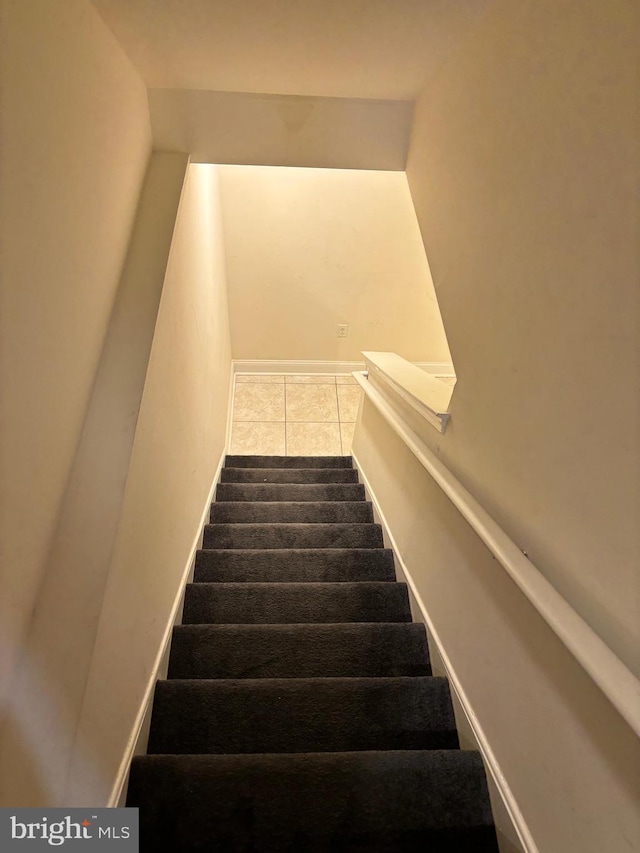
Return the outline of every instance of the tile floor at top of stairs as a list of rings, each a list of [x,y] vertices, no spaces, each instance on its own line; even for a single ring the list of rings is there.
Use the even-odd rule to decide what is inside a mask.
[[[318,374],[312,375],[294,374],[238,374],[235,380],[230,453],[235,454],[287,455],[349,455],[362,391],[350,374]]]

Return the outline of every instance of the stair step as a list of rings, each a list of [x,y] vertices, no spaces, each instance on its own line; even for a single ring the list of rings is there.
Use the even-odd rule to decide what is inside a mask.
[[[174,629],[168,675],[169,679],[229,679],[343,677],[398,677],[427,676],[431,674],[424,626],[416,623],[343,623],[339,624],[238,625],[181,625]]]
[[[357,853],[498,853],[483,766],[479,754],[473,751],[381,751],[271,755],[164,755],[135,757],[131,769],[127,805],[140,808],[140,831],[145,850],[215,851],[219,853],[328,853],[334,851]]]
[[[403,623],[411,621],[407,587],[401,583],[367,582],[317,583],[197,583],[187,584],[182,624],[216,623],[221,624],[249,624],[394,622]]]
[[[205,525],[202,549],[258,549],[359,548],[383,548],[382,528],[376,524],[357,524],[345,523],[317,524],[250,523],[246,524],[225,524]]]
[[[407,853],[498,852],[484,770],[477,752],[460,751],[448,681],[432,675],[424,625],[412,623],[406,584],[396,582],[393,553],[386,548],[351,457],[227,456],[196,562],[193,583],[187,585],[182,622],[173,632],[167,679],[156,683],[147,754],[132,760],[127,805],[140,808],[142,848],[225,853]]]
[[[216,490],[216,501],[349,501],[364,500],[365,496],[364,485],[357,483],[329,483],[319,484],[309,483],[297,484],[275,483],[219,483]]]
[[[427,677],[392,678],[327,678],[215,680],[161,680],[156,685],[148,749],[149,754],[172,753],[207,753],[226,754],[408,749],[451,749],[459,747],[448,684],[445,678]]]
[[[249,455],[227,455],[225,461],[225,468],[353,468],[352,456],[271,456]]]
[[[371,504],[363,501],[349,502],[332,501],[326,502],[218,502],[211,504],[210,523],[373,523],[373,513]]]
[[[304,469],[250,468],[243,468],[222,468],[221,473],[221,483],[284,483],[288,484],[303,483],[358,483],[358,471],[352,468],[308,468]]]
[[[393,553],[390,549],[377,549],[338,548],[334,549],[274,549],[252,550],[248,549],[197,551],[194,582],[343,582],[365,581],[388,582],[395,581]]]

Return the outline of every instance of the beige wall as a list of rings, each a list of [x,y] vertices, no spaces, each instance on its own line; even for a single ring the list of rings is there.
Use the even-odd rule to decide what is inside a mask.
[[[178,89],[149,89],[149,98],[154,144],[157,149],[189,152],[193,162],[306,167],[404,170],[412,119],[413,101],[286,96]]]
[[[70,468],[38,594],[9,701],[10,714],[4,730],[0,775],[7,787],[3,788],[14,803],[61,802],[88,675],[121,510],[133,443],[176,218],[188,162],[186,155],[154,152],[147,171],[125,263],[73,462]]]
[[[361,361],[361,350],[393,350],[413,361],[450,361],[449,353],[431,278],[404,173],[258,167],[220,167],[233,353],[234,359],[283,359]],[[337,339],[337,324],[349,323],[349,338]]]
[[[398,0],[365,5],[338,0],[325,0],[321,3],[266,3],[262,0],[247,0],[222,7],[210,0],[188,0],[160,3],[156,0],[92,0],[129,54],[149,87],[182,88],[186,90],[345,98],[414,100],[426,76],[438,66],[464,30],[470,26],[491,0],[458,0],[454,5],[448,0]]]
[[[458,376],[447,433],[431,440],[443,459],[566,598],[630,667],[640,673],[639,554],[640,480],[638,309],[638,120],[635,69],[638,43],[638,6],[625,0],[516,3],[499,0],[437,76],[418,103],[407,171]]]
[[[64,490],[77,446],[123,264],[150,149],[150,131],[145,87],[125,55],[90,3],[85,0],[2,0],[2,198],[0,348],[2,468],[1,505],[0,684],[6,689],[37,600]]]
[[[181,205],[165,283],[137,427],[119,529],[110,570],[65,800],[69,803],[103,805],[107,802],[128,746],[147,687],[154,678],[155,661],[172,618],[172,607],[180,592],[190,551],[200,530],[202,515],[225,442],[231,359],[223,245],[215,167],[191,166]]]
[[[538,853],[634,853],[640,834],[640,813],[636,805],[640,746],[637,737],[531,605],[423,467],[365,397],[363,413],[355,431],[354,454],[369,483],[395,541],[397,552],[411,575],[464,694],[469,709],[494,754],[499,774],[504,777]],[[497,819],[505,820],[503,808],[494,810]],[[513,835],[507,821],[502,823],[508,837]]]

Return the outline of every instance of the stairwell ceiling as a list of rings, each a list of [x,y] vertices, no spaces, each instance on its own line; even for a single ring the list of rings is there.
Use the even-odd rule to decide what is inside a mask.
[[[95,6],[108,24],[150,88],[213,90],[218,91],[348,98],[414,100],[430,74],[490,0],[285,0],[93,0]]]

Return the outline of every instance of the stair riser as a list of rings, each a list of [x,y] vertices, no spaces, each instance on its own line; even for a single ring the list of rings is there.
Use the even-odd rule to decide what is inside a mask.
[[[358,483],[358,475],[356,469],[275,469],[223,468],[221,472],[221,483],[276,483],[293,484],[298,483],[302,484],[335,483]]]
[[[221,523],[373,523],[373,514],[371,504],[363,502],[337,502],[248,502],[244,503],[234,502],[225,503],[217,502],[212,505],[210,515],[210,524]]]
[[[424,627],[416,624],[344,624],[338,625],[245,626],[179,626],[174,631],[168,677],[174,679],[310,678],[319,677],[396,677],[427,676],[431,674]]]
[[[227,455],[225,461],[225,468],[279,468],[284,469],[319,468],[340,469],[353,467],[352,457],[348,456],[330,457],[322,456],[241,456]]]
[[[383,547],[383,540],[380,526],[372,524],[258,524],[230,525],[222,524],[205,526],[202,549],[278,549],[367,548],[374,549]]]
[[[232,754],[317,752],[321,751],[446,749],[459,747],[447,681],[432,677],[397,679],[259,679],[228,682],[175,680],[157,683],[148,749],[149,754]]]
[[[260,853],[350,851],[360,853],[471,853],[498,853],[480,755],[471,751],[413,752],[400,751],[301,755],[229,756],[145,756],[133,759],[127,805],[140,807],[141,835],[145,850],[173,849],[186,853],[197,850],[214,850],[219,853],[256,850]]]
[[[216,495],[216,501],[297,501],[349,501],[364,500],[365,496],[364,486],[358,483],[340,484],[315,484],[311,483],[301,484],[229,483],[221,483],[217,486]]]
[[[216,584],[195,583],[187,585],[182,624],[265,624],[310,623],[409,622],[411,617],[406,586],[401,584],[362,582],[364,583],[308,584],[250,584],[246,583]]]

